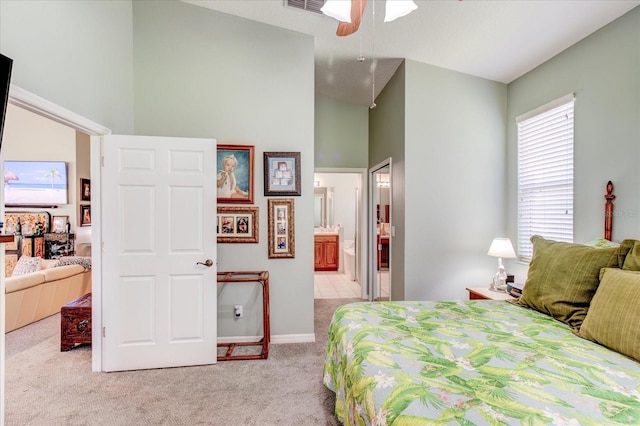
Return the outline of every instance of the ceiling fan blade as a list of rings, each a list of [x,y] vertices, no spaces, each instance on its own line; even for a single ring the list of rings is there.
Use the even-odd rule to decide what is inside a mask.
[[[339,22],[338,27],[336,32],[337,36],[347,36],[354,33],[358,30],[367,2],[367,0],[351,0],[351,23],[343,22]]]

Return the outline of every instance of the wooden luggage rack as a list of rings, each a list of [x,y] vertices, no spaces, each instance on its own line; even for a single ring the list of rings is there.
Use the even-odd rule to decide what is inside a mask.
[[[270,336],[269,305],[269,275],[268,271],[221,272],[217,271],[217,283],[248,282],[255,282],[261,285],[263,292],[263,338],[255,342],[246,342],[218,343],[217,346],[227,348],[225,355],[216,357],[218,361],[235,360],[267,359],[268,355]],[[262,346],[261,354],[247,355],[233,355],[234,349],[240,346]]]

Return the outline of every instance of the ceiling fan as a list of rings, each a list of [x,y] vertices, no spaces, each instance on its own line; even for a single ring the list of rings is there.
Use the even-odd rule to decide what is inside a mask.
[[[356,32],[359,27],[367,4],[367,0],[327,0],[321,10],[323,13],[336,19],[339,21],[338,27],[336,32],[337,36],[347,36]],[[384,22],[390,22],[409,13],[417,8],[416,4],[411,0],[386,0],[386,5]]]

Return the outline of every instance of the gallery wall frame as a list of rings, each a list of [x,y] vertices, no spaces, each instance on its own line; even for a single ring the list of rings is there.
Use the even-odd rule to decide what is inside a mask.
[[[300,157],[300,152],[264,152],[263,156],[264,164],[264,196],[301,196],[301,180]]]
[[[69,217],[68,215],[63,215],[65,216],[53,216],[52,220],[51,231],[49,232],[56,233],[67,233],[66,225],[68,221]]]
[[[91,226],[91,206],[89,205],[80,205],[80,225],[83,226]]]
[[[81,183],[81,187],[80,185],[81,193],[81,201],[89,201],[91,200],[90,187],[90,179],[80,178]]]
[[[254,200],[254,145],[233,145],[217,144],[217,173],[216,177],[217,193],[217,204],[253,204]]]
[[[295,258],[294,207],[294,199],[268,199],[268,258]]]
[[[259,243],[259,222],[258,207],[253,207],[239,206],[235,207],[231,206],[217,206],[217,219],[216,223],[217,239],[217,243]]]

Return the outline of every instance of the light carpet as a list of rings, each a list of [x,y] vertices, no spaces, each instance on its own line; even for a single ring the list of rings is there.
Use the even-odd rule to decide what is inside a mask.
[[[60,352],[60,314],[6,334],[6,376],[5,425],[274,425],[340,425],[334,415],[334,394],[322,385],[322,371],[328,327],[335,307],[358,299],[315,299],[315,343],[270,345],[268,360],[230,361],[219,362],[215,365],[112,373],[91,373],[91,346],[79,346],[68,352]]]

